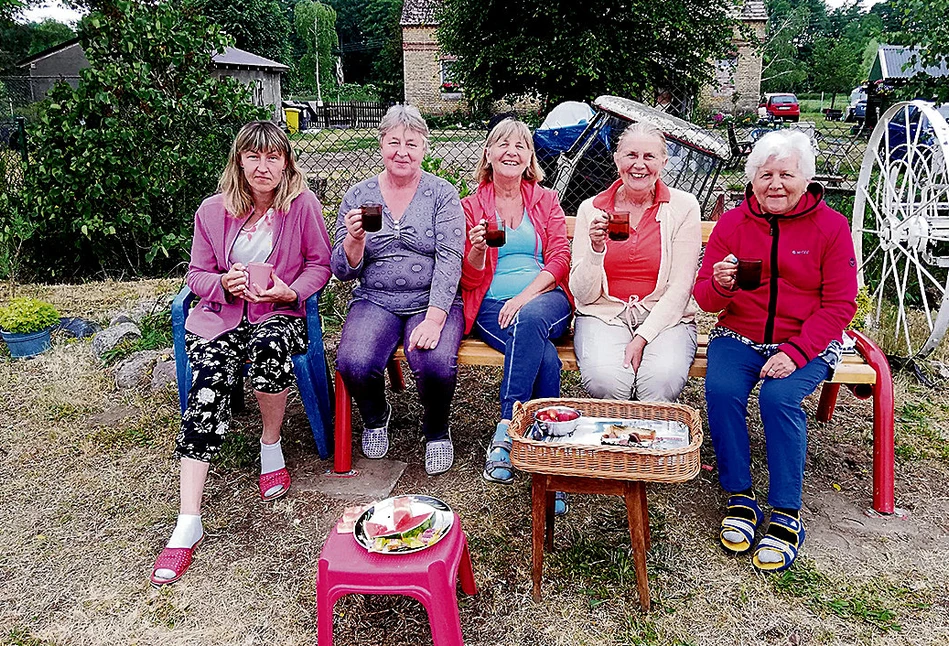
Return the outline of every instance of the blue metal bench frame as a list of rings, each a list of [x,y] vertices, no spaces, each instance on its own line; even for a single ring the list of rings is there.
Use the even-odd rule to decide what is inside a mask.
[[[318,453],[321,459],[326,459],[332,454],[333,440],[333,419],[332,400],[319,309],[321,290],[306,300],[306,315],[308,334],[308,349],[306,354],[294,355],[292,359],[299,392],[309,421]],[[177,295],[172,304],[172,324],[180,408],[183,413],[187,405],[187,399],[192,379],[191,369],[185,350],[185,319],[196,297],[186,285]],[[243,384],[240,384],[238,395],[242,403]]]

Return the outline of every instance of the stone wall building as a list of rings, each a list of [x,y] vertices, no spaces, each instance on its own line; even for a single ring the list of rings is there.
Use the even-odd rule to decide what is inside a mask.
[[[766,38],[768,17],[764,0],[745,0],[740,10],[740,19],[749,35],[736,28],[733,38],[734,52],[732,56],[716,61],[716,77],[714,83],[701,89],[699,100],[700,108],[708,110],[720,110],[724,112],[752,112],[756,110],[761,93],[762,58],[761,47]]]
[[[402,39],[404,66],[405,101],[416,106],[425,114],[444,114],[468,109],[461,88],[456,84],[451,69],[456,59],[442,52],[438,46],[436,30],[438,24],[437,13],[441,5],[440,0],[405,0],[401,17]]]

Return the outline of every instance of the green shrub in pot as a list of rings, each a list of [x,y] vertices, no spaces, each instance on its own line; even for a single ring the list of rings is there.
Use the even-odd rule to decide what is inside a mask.
[[[59,323],[60,317],[59,312],[51,304],[32,298],[13,298],[7,305],[0,307],[0,328],[5,332],[15,334],[29,334],[49,328]]]

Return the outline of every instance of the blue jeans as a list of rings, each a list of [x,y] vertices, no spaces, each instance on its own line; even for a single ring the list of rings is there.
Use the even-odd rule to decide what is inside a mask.
[[[726,492],[733,493],[752,488],[750,464],[750,444],[746,420],[748,399],[751,391],[758,382],[760,370],[767,359],[747,345],[735,339],[720,336],[709,343],[707,352],[708,362],[705,391],[710,432],[718,464],[720,484]],[[801,406],[803,399],[817,388],[830,374],[830,368],[824,360],[817,358],[782,379],[764,378],[759,393],[759,410],[764,430],[770,479],[768,501],[773,508],[801,509],[802,488],[807,442],[806,415]]]
[[[343,328],[336,359],[337,369],[340,373],[359,410],[366,428],[377,428],[385,425],[388,413],[385,395],[385,368],[398,343],[407,348],[411,332],[425,319],[425,312],[412,315],[399,315],[365,300],[357,300],[352,303]],[[429,350],[406,350],[406,359],[415,378],[423,410],[422,431],[428,441],[447,439],[450,408],[457,381],[457,357],[459,345],[464,331],[464,317],[462,304],[457,303],[451,307],[436,348]]]
[[[572,310],[569,302],[562,290],[556,289],[535,297],[520,309],[506,329],[501,329],[498,323],[498,314],[506,302],[485,298],[480,307],[474,328],[479,337],[492,347],[505,355],[500,395],[502,419],[512,419],[514,402],[546,397],[556,397],[560,395],[560,373],[562,365],[552,340],[560,337],[567,331]]]

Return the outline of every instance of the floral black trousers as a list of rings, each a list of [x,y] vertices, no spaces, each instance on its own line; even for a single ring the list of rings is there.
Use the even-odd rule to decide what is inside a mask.
[[[207,462],[219,451],[231,419],[231,392],[241,375],[245,363],[249,364],[249,375],[254,391],[275,394],[285,391],[295,381],[291,356],[306,352],[307,342],[306,322],[304,318],[275,315],[257,324],[251,324],[245,319],[235,328],[214,339],[206,339],[189,332],[186,336],[186,351],[192,370],[192,379],[187,405],[176,441],[175,456]]]

